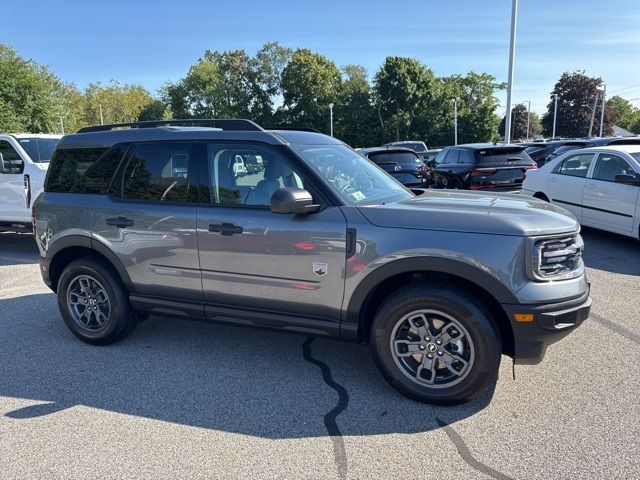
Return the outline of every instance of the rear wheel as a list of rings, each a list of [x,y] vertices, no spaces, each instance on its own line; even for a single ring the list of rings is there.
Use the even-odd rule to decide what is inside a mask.
[[[74,335],[88,343],[98,345],[104,345],[112,343],[122,338],[132,331],[136,324],[136,317],[130,305],[124,288],[118,276],[109,265],[95,258],[83,258],[70,263],[62,272],[58,285],[57,292],[59,309],[65,322]]]
[[[496,382],[501,355],[501,341],[499,329],[494,325],[481,303],[464,291],[443,283],[426,283],[399,290],[390,296],[379,309],[372,327],[371,344],[377,364],[385,378],[398,390],[409,397],[422,402],[449,405],[466,402],[480,395]]]

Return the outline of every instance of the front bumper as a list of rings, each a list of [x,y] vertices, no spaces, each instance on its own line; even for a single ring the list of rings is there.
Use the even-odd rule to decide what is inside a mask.
[[[541,362],[548,346],[560,340],[578,327],[588,318],[592,302],[589,289],[583,295],[575,299],[559,303],[534,305],[510,304],[502,305],[511,322],[514,336],[514,361],[518,364],[536,364]],[[533,314],[533,320],[528,322],[519,322],[515,320],[514,314]]]

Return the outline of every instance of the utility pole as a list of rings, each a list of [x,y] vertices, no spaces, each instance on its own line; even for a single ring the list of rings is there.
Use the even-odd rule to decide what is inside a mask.
[[[102,106],[100,104],[99,107],[100,123],[102,125],[104,125],[103,116]]]
[[[531,101],[526,101],[528,102],[527,117],[527,129],[526,138],[527,142],[529,141],[530,137],[530,109]]]
[[[454,145],[458,146],[458,135],[457,116],[457,104],[458,98],[454,98],[453,100],[454,106]]]
[[[62,135],[64,135],[65,134],[64,129],[64,127],[63,116],[60,116],[60,120],[61,130]]]
[[[556,125],[557,107],[558,95],[556,94],[554,94],[555,99],[554,104],[554,110],[553,123],[553,127],[552,138],[556,139]]]
[[[597,110],[598,95],[596,95],[594,99],[594,104],[592,112],[591,120],[590,124],[589,133],[588,137],[591,138],[592,136],[592,132],[595,116],[596,108]]]
[[[517,12],[517,0],[512,0],[511,25],[510,41],[509,64],[508,74],[506,115],[505,120],[505,143],[507,144],[511,142],[511,101],[512,97],[515,51],[516,28]]]
[[[604,84],[602,96],[602,100],[601,115],[600,120],[599,137],[602,137],[603,135],[604,116],[605,110],[606,87],[606,84]]]
[[[329,104],[330,114],[330,136],[333,137],[333,108],[334,104],[332,103]]]

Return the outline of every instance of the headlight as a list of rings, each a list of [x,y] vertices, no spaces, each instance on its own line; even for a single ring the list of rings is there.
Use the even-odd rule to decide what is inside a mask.
[[[580,234],[572,234],[549,237],[528,238],[528,255],[527,273],[531,279],[539,281],[561,280],[579,277],[583,272],[582,252],[584,244]]]

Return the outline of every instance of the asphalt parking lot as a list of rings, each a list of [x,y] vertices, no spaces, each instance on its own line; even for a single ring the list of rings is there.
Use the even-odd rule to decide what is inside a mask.
[[[0,479],[91,478],[459,478],[538,479],[563,478],[640,478],[640,296],[640,242],[606,233],[585,230],[586,258],[594,302],[591,318],[567,339],[549,348],[545,362],[536,366],[517,366],[514,382],[511,362],[504,356],[497,388],[475,402],[454,408],[435,407],[410,401],[390,388],[375,369],[367,347],[321,339],[163,318],[146,320],[127,339],[110,347],[91,347],[73,337],[61,320],[54,295],[40,282],[35,245],[29,235],[0,234]]]

